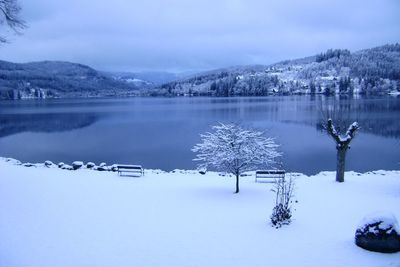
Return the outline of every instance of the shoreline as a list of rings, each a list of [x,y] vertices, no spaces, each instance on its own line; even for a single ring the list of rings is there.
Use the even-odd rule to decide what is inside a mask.
[[[88,164],[95,164],[91,162],[82,163],[82,166],[76,169],[75,170],[72,166],[74,162],[80,162],[82,161],[75,161],[70,165],[63,162],[57,163],[57,164],[50,161],[46,161],[42,163],[38,163],[22,162],[16,159],[7,157],[0,157],[0,161],[8,163],[15,166],[19,166],[29,168],[49,168],[65,170],[70,171],[83,170],[87,170],[103,172],[117,172],[116,168],[115,170],[116,163],[109,165],[101,163],[92,167],[87,167]],[[193,169],[174,169],[170,171],[159,169],[153,169],[143,168],[144,172],[148,172],[162,174],[160,173],[169,174],[177,173],[184,174],[201,174],[199,170]],[[400,169],[384,170],[386,169],[378,169],[362,172],[351,170],[346,170],[345,173],[350,173],[354,175],[381,174],[384,172],[400,172]],[[316,176],[329,174],[336,173],[336,171],[322,170],[317,173],[312,175],[308,175],[303,173],[294,171],[290,171],[285,174],[289,175],[298,176],[312,177]],[[233,177],[233,175],[225,172],[215,171],[207,171],[206,173],[218,174],[220,176],[226,176]],[[256,170],[251,171],[247,171],[242,174],[241,177],[251,176],[255,175]],[[46,162],[50,163],[52,164],[46,164]]]

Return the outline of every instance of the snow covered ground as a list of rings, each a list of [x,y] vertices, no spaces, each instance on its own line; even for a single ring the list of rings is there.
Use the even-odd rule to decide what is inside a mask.
[[[368,266],[400,267],[400,253],[384,254],[366,251],[354,245],[354,234],[358,224],[364,216],[377,210],[391,211],[400,221],[400,171],[380,171],[363,174],[346,172],[345,183],[336,183],[333,172],[324,172],[312,177],[301,175],[296,176],[296,198],[299,202],[295,205],[294,220],[291,225],[276,229],[268,225],[274,202],[274,195],[271,184],[254,182],[254,177],[243,177],[241,181],[241,192],[234,195],[234,179],[213,173],[202,175],[195,172],[185,172],[165,173],[147,170],[145,176],[140,178],[118,177],[116,173],[87,170],[68,171],[55,168],[18,166],[0,160],[0,267],[9,267],[134,266],[293,266]]]

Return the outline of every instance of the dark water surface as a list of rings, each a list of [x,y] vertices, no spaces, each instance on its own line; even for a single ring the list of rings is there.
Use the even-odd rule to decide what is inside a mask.
[[[348,154],[347,170],[363,171],[382,169],[400,169],[400,99],[392,97],[354,98],[296,96],[274,97],[232,98],[140,98],[118,99],[78,99],[36,100],[0,102],[0,156],[16,158],[24,162],[42,162],[46,160],[70,163],[76,160],[99,162],[142,164],[145,168],[176,169],[194,169],[196,166],[192,159],[194,155],[190,150],[200,139],[199,134],[209,130],[209,126],[219,122],[237,122],[266,131],[267,135],[275,137],[284,154],[283,163],[287,170],[313,174],[323,170],[334,170],[336,157],[335,143],[321,130],[321,123],[328,113],[345,124],[358,120],[362,128],[354,140]]]

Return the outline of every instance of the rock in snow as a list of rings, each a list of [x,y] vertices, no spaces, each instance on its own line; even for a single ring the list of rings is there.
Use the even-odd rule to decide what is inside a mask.
[[[44,164],[46,167],[50,167],[53,166],[53,162],[48,160],[44,162]]]
[[[356,231],[355,237],[355,241],[356,245],[365,249],[372,251],[387,253],[392,253],[400,251],[400,229],[397,221],[395,217],[391,213],[383,212],[377,212],[364,217],[364,218]]]
[[[65,164],[63,164],[60,168],[64,170],[73,170],[74,168],[72,166]]]
[[[26,163],[22,164],[24,167],[34,167],[35,165],[31,163]]]
[[[94,167],[95,167],[95,163],[91,162],[89,162],[86,164],[86,168],[90,169]]]
[[[98,171],[108,171],[108,168],[105,162],[104,162],[100,163],[100,164],[97,168]]]
[[[76,170],[81,168],[84,164],[82,161],[74,161],[72,164],[73,169]]]
[[[22,165],[22,163],[18,160],[11,158],[6,158],[5,161],[8,162],[9,162],[15,165]]]

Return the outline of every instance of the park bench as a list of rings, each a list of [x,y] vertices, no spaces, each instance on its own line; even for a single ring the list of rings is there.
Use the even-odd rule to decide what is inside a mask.
[[[255,180],[256,182],[261,179],[265,181],[264,179],[284,179],[285,177],[285,171],[283,170],[257,170],[255,174]]]
[[[118,175],[123,176],[144,176],[144,169],[139,165],[116,165]]]

